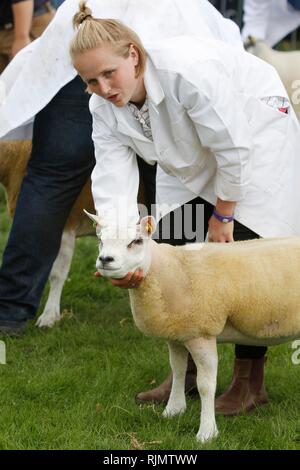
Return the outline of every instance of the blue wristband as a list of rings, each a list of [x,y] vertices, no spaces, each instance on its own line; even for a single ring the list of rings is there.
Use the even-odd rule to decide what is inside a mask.
[[[223,223],[228,223],[233,221],[234,219],[234,215],[230,216],[227,216],[219,214],[216,210],[215,208],[212,215],[219,221]]]

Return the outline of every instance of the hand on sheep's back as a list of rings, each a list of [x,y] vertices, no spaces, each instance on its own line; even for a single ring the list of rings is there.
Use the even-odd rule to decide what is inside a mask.
[[[137,269],[134,273],[130,272],[124,277],[120,279],[116,279],[108,278],[109,280],[114,286],[126,289],[139,287],[139,286],[143,279],[143,274],[144,274],[142,269]],[[95,274],[96,277],[102,277],[98,270]]]

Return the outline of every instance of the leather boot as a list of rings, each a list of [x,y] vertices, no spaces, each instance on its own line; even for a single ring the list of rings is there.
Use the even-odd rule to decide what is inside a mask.
[[[265,404],[268,402],[268,396],[264,384],[264,364],[267,358],[264,357],[256,359],[235,359],[234,371],[232,381],[227,391],[217,398],[215,403],[216,409],[216,414],[220,414],[226,416],[233,416],[253,410],[257,406]]]
[[[154,403],[160,404],[161,403],[167,403],[171,392],[172,382],[172,374],[170,374],[159,386],[151,390],[137,394],[135,398],[137,403],[141,404]],[[197,385],[196,380],[197,374],[196,365],[189,354],[185,383],[185,393],[192,393],[197,392]]]

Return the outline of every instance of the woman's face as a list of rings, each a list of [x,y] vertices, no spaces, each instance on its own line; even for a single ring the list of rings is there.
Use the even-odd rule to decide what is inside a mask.
[[[123,107],[130,101],[141,103],[145,100],[146,95],[142,77],[136,78],[136,67],[139,61],[139,54],[131,44],[128,58],[117,55],[111,47],[104,46],[89,50],[76,56],[74,62],[74,66],[84,81],[88,86],[87,91],[98,95],[107,100],[118,107]]]

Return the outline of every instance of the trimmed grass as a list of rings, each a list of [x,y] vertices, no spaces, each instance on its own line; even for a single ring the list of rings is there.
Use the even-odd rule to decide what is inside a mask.
[[[199,426],[199,401],[197,397],[188,399],[188,408],[185,415],[169,420],[161,418],[162,406],[136,406],[134,396],[137,392],[159,383],[169,371],[167,349],[164,341],[144,337],[134,326],[130,311],[127,292],[113,287],[107,282],[92,276],[97,252],[96,238],[85,238],[78,241],[69,279],[64,288],[62,303],[64,314],[62,322],[50,330],[39,330],[31,323],[24,337],[16,339],[9,338],[5,340],[7,351],[7,365],[0,365],[0,402],[1,406],[0,449],[133,449],[137,448],[178,450],[199,449],[300,449],[300,366],[292,365],[291,356],[293,351],[290,343],[269,350],[266,372],[266,383],[270,397],[270,403],[249,415],[233,418],[216,417],[221,436],[201,448],[194,438]],[[232,345],[219,346],[218,394],[224,390],[230,381],[233,357]],[[6,215],[2,194],[0,247],[2,252],[10,222]]]

